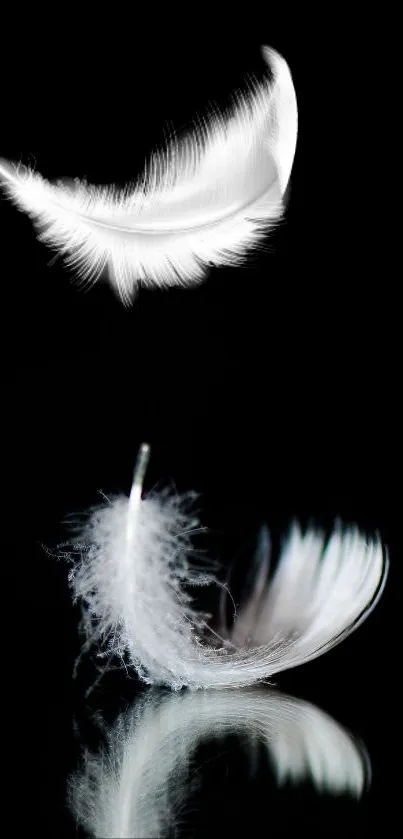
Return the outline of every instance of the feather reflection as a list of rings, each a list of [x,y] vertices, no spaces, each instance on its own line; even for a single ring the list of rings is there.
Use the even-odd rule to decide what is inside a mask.
[[[119,718],[107,733],[105,746],[98,754],[85,754],[83,768],[71,778],[69,793],[70,805],[79,823],[94,837],[161,837],[173,833],[189,792],[189,776],[193,771],[192,759],[197,748],[204,739],[232,734],[242,734],[253,752],[259,742],[265,745],[278,783],[311,781],[317,791],[338,795],[343,793],[359,798],[369,781],[370,765],[365,749],[336,721],[312,704],[278,692],[260,688],[239,690],[186,692],[172,694],[150,691]]]

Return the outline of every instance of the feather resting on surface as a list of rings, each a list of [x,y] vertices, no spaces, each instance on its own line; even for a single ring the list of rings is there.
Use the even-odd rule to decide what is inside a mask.
[[[210,570],[205,570],[192,560],[192,535],[199,527],[191,511],[192,494],[180,496],[166,492],[154,492],[141,499],[141,481],[150,448],[142,446],[130,499],[119,497],[92,511],[78,534],[80,548],[70,574],[70,581],[75,598],[83,604],[86,631],[89,641],[100,642],[103,651],[120,655],[135,668],[147,683],[162,683],[174,688],[222,688],[246,686],[311,660],[338,644],[360,625],[373,609],[382,594],[388,571],[388,559],[379,537],[366,538],[355,528],[336,527],[328,540],[321,532],[309,528],[304,534],[296,523],[284,543],[274,575],[269,579],[269,541],[266,529],[261,532],[259,560],[254,584],[229,629],[223,622],[219,632],[214,631],[211,616],[194,609],[189,587],[220,583]]]

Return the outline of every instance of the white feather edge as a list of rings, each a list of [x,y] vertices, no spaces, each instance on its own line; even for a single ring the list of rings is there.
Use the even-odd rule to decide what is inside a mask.
[[[156,837],[168,835],[182,814],[197,765],[191,762],[197,747],[203,740],[235,733],[244,736],[252,758],[254,744],[262,742],[270,757],[278,785],[290,780],[295,784],[310,779],[318,791],[336,794],[347,793],[359,799],[366,784],[370,784],[371,770],[367,753],[339,723],[312,704],[276,691],[256,689],[233,691],[213,691],[164,695],[152,691],[122,714],[106,732],[106,745],[97,753],[86,752],[80,769],[70,778],[69,801],[71,809],[78,821],[95,837]]]
[[[297,133],[297,103],[291,75],[285,60],[272,48],[262,47],[263,55],[274,77],[258,85],[246,95],[238,97],[231,114],[225,117],[215,114],[182,140],[174,139],[166,150],[155,154],[136,183],[125,188],[94,186],[81,181],[51,184],[30,168],[0,160],[0,183],[16,206],[32,218],[39,231],[39,238],[64,256],[82,284],[93,284],[107,268],[111,286],[127,306],[134,298],[139,284],[164,287],[197,283],[204,279],[209,266],[238,264],[249,248],[257,244],[283,214],[283,196],[289,180],[295,152]]]
[[[91,511],[85,525],[78,526],[78,544],[67,557],[74,562],[69,577],[74,597],[83,604],[85,630],[89,644],[99,643],[101,654],[118,654],[149,684],[161,683],[174,688],[222,688],[246,686],[316,658],[342,641],[366,619],[381,597],[388,573],[388,557],[379,537],[365,538],[356,527],[336,526],[329,540],[322,533],[311,528],[303,534],[298,524],[294,524],[285,542],[272,580],[262,581],[261,569],[264,558],[257,569],[256,583],[235,618],[233,627],[214,632],[211,617],[194,609],[188,587],[220,583],[213,574],[192,560],[192,536],[200,523],[191,515],[194,494],[179,495],[164,491],[142,498],[139,480],[134,483],[130,499],[118,497]]]

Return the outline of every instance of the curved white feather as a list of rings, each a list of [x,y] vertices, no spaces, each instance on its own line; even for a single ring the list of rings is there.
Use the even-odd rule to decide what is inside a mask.
[[[243,741],[253,749],[254,742],[263,743],[270,757],[279,786],[289,780],[297,784],[309,778],[318,791],[339,795],[343,793],[359,798],[371,774],[368,755],[334,719],[309,703],[276,691],[250,690],[174,694],[162,697],[153,693],[121,715],[107,734],[107,747],[97,754],[85,756],[82,769],[73,775],[70,785],[70,805],[78,821],[95,837],[156,837],[170,835],[189,795],[189,782],[196,768],[191,762],[197,747],[204,738],[218,737],[233,733],[247,735]]]
[[[187,510],[192,497],[159,493],[137,501],[135,510],[125,497],[118,498],[92,513],[81,533],[79,559],[69,574],[75,598],[83,602],[88,637],[94,641],[101,640],[106,651],[127,657],[147,683],[164,683],[176,689],[186,686],[193,688],[244,686],[309,661],[339,643],[367,617],[381,595],[387,578],[388,561],[379,538],[367,539],[355,528],[336,528],[329,541],[319,532],[308,530],[304,535],[295,524],[283,548],[274,577],[264,585],[258,567],[255,587],[235,620],[233,628],[218,635],[211,628],[210,617],[194,609],[187,587],[218,582],[211,574],[204,572],[191,563],[191,536],[198,523]]]
[[[0,181],[14,203],[33,218],[39,230],[40,239],[63,254],[82,282],[95,282],[106,268],[112,286],[126,305],[133,299],[139,284],[160,286],[187,285],[201,281],[209,265],[236,264],[281,217],[283,210],[282,198],[290,176],[295,151],[297,132],[297,109],[295,93],[289,68],[283,58],[273,50],[265,47],[263,53],[273,73],[273,82],[265,81],[247,96],[239,98],[230,117],[216,115],[183,140],[175,140],[166,151],[155,155],[135,185],[122,190],[112,187],[96,187],[83,182],[51,184],[29,169],[0,160]]]

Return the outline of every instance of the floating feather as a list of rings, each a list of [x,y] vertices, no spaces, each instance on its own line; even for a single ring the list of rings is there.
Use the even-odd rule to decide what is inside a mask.
[[[310,703],[274,691],[255,689],[250,690],[186,693],[162,696],[153,691],[119,717],[113,727],[106,732],[106,746],[97,754],[85,753],[82,769],[72,776],[69,787],[69,804],[78,822],[94,837],[157,837],[171,835],[183,815],[191,778],[193,784],[198,767],[194,761],[195,751],[203,740],[235,734],[242,735],[243,744],[248,746],[253,759],[253,746],[262,743],[270,758],[278,785],[291,781],[295,784],[310,780],[319,793],[346,794],[359,798],[370,779],[370,764],[366,751],[336,721]]]
[[[150,447],[142,445],[130,497],[117,497],[91,512],[86,523],[80,526],[78,547],[69,558],[75,561],[70,573],[70,581],[75,598],[83,604],[85,629],[89,642],[101,643],[101,653],[119,655],[135,668],[147,683],[163,683],[175,689],[244,686],[312,660],[339,643],[361,624],[378,602],[386,582],[388,561],[379,538],[366,539],[356,528],[336,527],[329,540],[322,533],[309,529],[304,535],[296,524],[285,542],[273,579],[268,581],[267,531],[262,531],[260,557],[254,586],[230,629],[223,625],[220,635],[214,632],[210,616],[194,610],[188,587],[218,583],[213,574],[191,562],[192,534],[199,526],[190,509],[192,495],[178,496],[167,492],[151,493],[142,500],[141,487]]]
[[[123,190],[113,187],[92,186],[82,181],[52,184],[30,169],[0,160],[0,183],[20,210],[29,214],[37,225],[40,239],[64,255],[82,283],[93,284],[106,268],[112,287],[126,305],[133,300],[140,283],[146,286],[190,285],[202,281],[209,265],[231,265],[240,262],[248,248],[257,244],[283,214],[283,197],[290,175],[295,151],[297,131],[297,110],[295,93],[289,69],[283,58],[271,48],[263,47],[263,54],[273,73],[273,82],[266,81],[238,100],[228,118],[216,115],[181,141],[174,140],[165,152],[161,151],[152,157],[143,174],[134,185]]]

